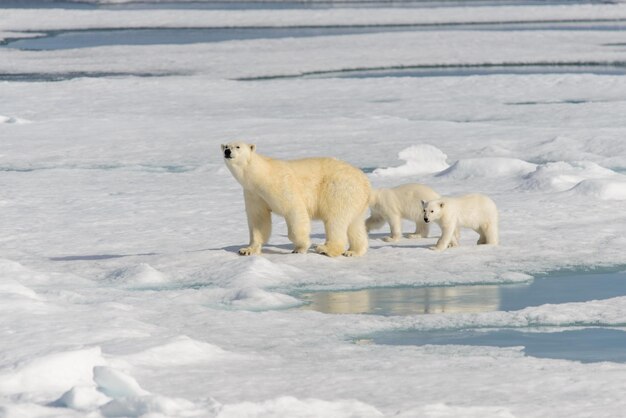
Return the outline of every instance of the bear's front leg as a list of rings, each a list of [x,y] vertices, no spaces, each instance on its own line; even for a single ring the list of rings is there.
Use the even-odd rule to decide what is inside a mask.
[[[441,236],[437,242],[436,246],[430,248],[436,251],[442,251],[448,248],[452,243],[455,238],[456,225],[445,225],[447,226],[440,225],[442,232]]]
[[[271,211],[269,207],[263,199],[251,192],[244,191],[244,197],[248,223],[250,242],[248,247],[241,248],[238,252],[240,255],[247,256],[261,254],[262,245],[267,242],[271,233]]]

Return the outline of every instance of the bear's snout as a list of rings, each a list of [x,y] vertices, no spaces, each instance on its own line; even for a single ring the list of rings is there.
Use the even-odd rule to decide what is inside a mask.
[[[429,219],[425,217],[424,216],[424,221],[427,223],[429,223]]]
[[[224,157],[229,159],[232,158],[231,154],[231,150],[227,148],[227,149],[224,150]]]

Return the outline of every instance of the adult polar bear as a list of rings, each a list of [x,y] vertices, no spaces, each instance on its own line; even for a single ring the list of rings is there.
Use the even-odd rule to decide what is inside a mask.
[[[262,245],[268,241],[271,231],[271,212],[284,216],[288,229],[288,238],[295,244],[294,253],[306,253],[310,246],[311,219],[319,219],[323,221],[326,233],[326,242],[316,247],[316,252],[333,257],[342,254],[346,256],[361,256],[367,252],[368,240],[364,219],[368,205],[371,188],[369,181],[362,171],[342,161],[332,158],[308,158],[289,161],[274,159],[258,154],[255,145],[240,142],[234,142],[221,146],[226,165],[243,188],[250,236],[249,246],[239,250],[240,255],[260,254]],[[346,252],[346,241],[350,244]]]

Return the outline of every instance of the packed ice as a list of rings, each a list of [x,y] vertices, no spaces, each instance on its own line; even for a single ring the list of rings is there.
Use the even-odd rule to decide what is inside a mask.
[[[626,296],[502,311],[397,316],[333,314],[299,310],[298,291],[474,284],[512,285],[552,271],[624,271],[626,263],[626,84],[619,70],[626,58],[626,31],[603,28],[460,28],[444,24],[535,22],[621,23],[626,16],[626,4],[609,4],[585,4],[396,8],[387,7],[218,10],[0,8],[0,117],[0,416],[15,417],[551,417],[623,417],[626,364],[610,362],[584,363],[528,357],[518,348],[455,346],[389,346],[361,343],[371,333],[400,329],[433,330],[476,328],[564,329],[603,326],[623,330],[626,325]],[[487,193],[500,210],[500,246],[476,246],[477,234],[464,229],[460,247],[438,253],[430,250],[440,231],[432,226],[430,238],[386,243],[384,230],[370,234],[368,254],[354,258],[293,254],[284,219],[275,215],[272,235],[261,256],[241,257],[236,252],[249,241],[242,189],[225,167],[219,145],[236,140],[255,143],[260,154],[285,159],[332,155],[365,170],[373,187],[391,187],[410,182],[425,183],[443,195]],[[120,45],[35,52],[11,48],[10,40],[54,31],[133,28],[252,27],[259,26],[414,25],[401,31],[345,35],[277,38],[174,45]],[[507,64],[545,66],[546,73],[416,77],[325,77],[323,73],[370,69]],[[311,235],[314,245],[324,242],[324,226],[314,221]],[[589,71],[553,72],[549,66],[591,66]],[[40,81],[49,74],[65,75],[60,81]],[[593,69],[604,66],[617,72],[602,75]]]

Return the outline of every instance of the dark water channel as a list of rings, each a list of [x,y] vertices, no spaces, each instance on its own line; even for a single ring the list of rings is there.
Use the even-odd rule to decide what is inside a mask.
[[[373,335],[369,340],[374,343],[389,345],[467,345],[471,346],[524,347],[524,353],[529,356],[542,358],[561,359],[579,361],[584,363],[605,361],[620,362],[626,362],[626,330],[614,328],[586,328],[582,329],[551,332],[539,332],[531,330],[522,331],[509,329],[497,330],[413,331],[397,331]]]
[[[135,28],[87,29],[43,31],[43,35],[28,38],[8,39],[3,42],[5,47],[26,50],[57,50],[105,46],[126,45],[178,45],[200,43],[209,43],[238,40],[292,38],[362,34],[409,31],[474,30],[508,31],[517,30],[558,30],[621,31],[626,30],[626,20],[600,20],[594,21],[515,22],[504,22],[440,24],[331,26],[265,27],[219,27],[197,28]]]

